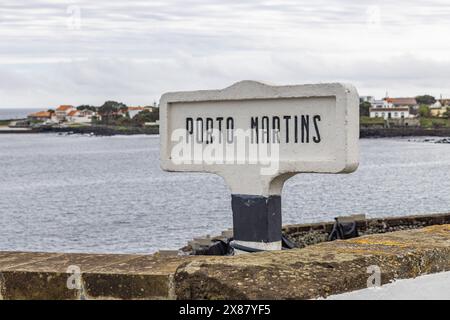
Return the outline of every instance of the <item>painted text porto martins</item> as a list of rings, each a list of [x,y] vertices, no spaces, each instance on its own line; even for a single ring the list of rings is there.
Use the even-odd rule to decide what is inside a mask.
[[[320,130],[320,126],[322,119],[321,115],[315,114],[311,115],[307,114],[294,114],[296,115],[266,116],[251,116],[248,120],[248,127],[243,129],[251,129],[251,143],[282,143],[289,144],[320,143],[322,139]],[[185,121],[185,128],[187,132],[187,139],[193,139],[194,142],[203,144],[204,143],[208,144],[216,142],[222,143],[224,142],[233,143],[235,129],[237,122],[233,116],[221,117],[187,117]],[[216,136],[211,133],[218,132]]]

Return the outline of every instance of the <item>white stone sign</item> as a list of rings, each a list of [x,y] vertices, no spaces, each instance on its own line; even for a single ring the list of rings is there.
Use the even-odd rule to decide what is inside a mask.
[[[275,235],[259,239],[261,232],[256,235],[245,235],[240,243],[260,242],[264,244],[256,247],[264,249],[280,248],[281,226],[281,202],[279,198],[283,184],[288,178],[297,173],[349,173],[357,169],[358,162],[359,116],[359,99],[356,89],[350,85],[337,83],[327,84],[280,86],[273,86],[253,81],[242,81],[222,90],[215,90],[167,93],[161,97],[160,106],[161,164],[163,170],[172,171],[210,172],[222,176],[230,188],[233,195],[233,206],[235,237],[247,232],[238,229],[235,222],[245,216],[241,224],[254,223],[250,216],[258,220],[267,220],[263,227],[270,231],[274,222],[279,230]],[[250,213],[239,206],[249,207],[248,198],[249,195],[253,206],[256,198],[266,202],[267,211],[280,210],[280,216],[275,222],[261,217],[261,207]]]

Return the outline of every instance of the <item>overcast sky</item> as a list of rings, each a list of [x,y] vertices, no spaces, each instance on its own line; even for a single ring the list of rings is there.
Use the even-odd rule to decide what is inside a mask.
[[[426,93],[450,97],[450,5],[448,0],[410,0],[390,1],[272,0],[268,1],[202,0],[121,0],[74,1],[38,0],[2,0],[0,6],[0,107],[52,107],[62,104],[99,104],[108,99],[121,101],[129,105],[151,104],[167,91],[222,88],[242,79],[260,80],[277,84],[293,84],[327,82],[350,82],[356,86],[360,94],[382,97],[387,90],[390,96],[408,96]]]

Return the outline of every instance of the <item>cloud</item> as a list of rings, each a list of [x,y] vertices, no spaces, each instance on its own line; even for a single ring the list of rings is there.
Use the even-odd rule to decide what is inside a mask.
[[[389,1],[334,1],[330,0],[306,1],[281,0],[253,1],[178,0],[166,1],[86,1],[16,0],[0,6],[0,106],[50,106],[62,103],[80,104],[85,103],[99,104],[108,99],[116,99],[129,104],[150,104],[166,91],[225,87],[241,79],[258,79],[281,84],[292,83],[343,81],[355,83],[361,94],[382,95],[387,89],[391,95],[413,95],[425,92],[450,96],[450,81],[447,77],[450,70],[450,44],[445,40],[450,26],[450,6],[444,1],[399,1],[393,4]]]

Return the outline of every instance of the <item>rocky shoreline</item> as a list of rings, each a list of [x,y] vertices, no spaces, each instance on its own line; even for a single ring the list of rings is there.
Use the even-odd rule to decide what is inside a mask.
[[[0,129],[0,133],[7,134],[20,134],[29,133],[36,134],[43,133],[76,134],[89,135],[102,136],[125,135],[138,135],[145,134],[150,135],[159,134],[159,127],[125,127],[103,126],[80,126],[78,127],[50,127],[28,128],[8,128]]]
[[[0,134],[3,133],[50,133],[48,132],[61,133],[90,134],[100,136],[125,135],[147,134],[151,135],[155,134],[159,134],[159,127],[133,127],[101,126],[81,126],[79,127],[45,127],[19,130],[12,128],[7,128],[0,130]],[[405,127],[401,128],[360,128],[360,138],[380,138],[403,137],[450,137],[450,128],[410,128]]]
[[[45,128],[37,129],[38,132],[50,132],[59,133],[82,134],[87,134],[99,136],[127,135],[150,134],[148,135],[159,134],[159,127],[126,127],[104,126],[81,126],[79,127],[72,127],[50,128]]]
[[[395,128],[360,128],[360,138],[379,138],[396,137],[419,136],[449,137],[450,137],[450,128],[418,128],[399,127]]]

